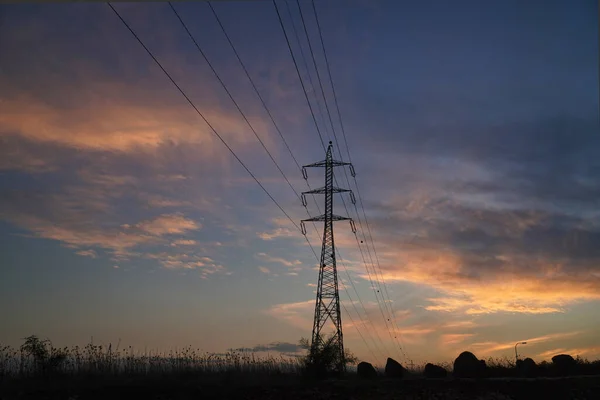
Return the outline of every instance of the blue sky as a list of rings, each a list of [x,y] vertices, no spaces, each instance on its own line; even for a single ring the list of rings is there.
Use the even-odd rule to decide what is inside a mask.
[[[449,360],[466,348],[481,356],[510,356],[515,341],[528,340],[527,355],[540,360],[564,351],[592,358],[600,355],[595,314],[600,292],[599,135],[597,2],[476,2],[316,1],[316,6],[359,188],[405,353],[416,361]],[[316,276],[314,256],[299,232],[223,146],[105,3],[0,6],[0,80],[0,247],[0,341],[15,345],[29,333],[50,338],[59,345],[84,344],[90,339],[165,350],[188,345],[216,352],[230,348],[293,349],[271,343],[292,343],[311,334]],[[115,3],[115,7],[240,158],[295,221],[307,217],[303,207],[255,137],[166,3]],[[272,2],[215,2],[214,7],[299,164],[309,164],[325,157]],[[309,189],[251,86],[206,2],[173,4],[273,157],[297,192]],[[361,358],[379,362],[389,355],[406,362],[387,329],[366,271],[372,271],[366,243],[361,245],[367,260],[368,270],[347,223],[337,223],[336,239],[344,264],[339,273],[349,289],[340,295],[349,315],[343,315],[346,345]],[[334,139],[320,94],[311,58],[304,65],[293,28],[298,30],[304,55],[310,54],[296,2],[277,1],[324,140]],[[300,1],[322,79],[328,78],[310,1]],[[335,131],[345,160],[345,144],[334,112]],[[310,171],[311,187],[321,186],[321,171]],[[331,112],[335,107],[327,79],[323,81]],[[318,253],[321,239],[311,229],[308,236]],[[350,275],[363,304],[351,304],[358,298],[348,279]],[[335,212],[347,214],[338,198]],[[339,185],[349,186],[342,173]]]

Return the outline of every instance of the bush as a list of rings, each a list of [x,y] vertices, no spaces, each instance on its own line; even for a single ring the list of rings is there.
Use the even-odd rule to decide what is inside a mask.
[[[307,354],[301,359],[304,366],[304,376],[311,378],[321,379],[333,376],[338,376],[343,373],[347,364],[356,364],[357,358],[347,349],[344,350],[344,359],[340,361],[340,356],[337,350],[336,335],[333,334],[325,340],[321,340],[319,345],[314,348],[310,345],[308,339],[304,338],[300,339],[299,343],[301,347],[307,350]],[[338,369],[341,364],[343,366],[342,370]]]

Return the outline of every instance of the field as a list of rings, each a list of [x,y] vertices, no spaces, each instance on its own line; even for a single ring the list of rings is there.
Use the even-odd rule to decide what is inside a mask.
[[[600,376],[547,377],[534,379],[516,378],[509,360],[490,360],[490,379],[425,379],[420,368],[413,370],[402,380],[387,379],[382,376],[373,380],[362,380],[351,370],[341,379],[311,380],[303,374],[303,365],[297,357],[257,357],[253,354],[232,352],[220,355],[204,353],[189,348],[164,354],[151,354],[136,352],[131,348],[121,350],[92,345],[82,348],[56,349],[47,343],[37,341],[38,347],[14,349],[7,347],[0,348],[0,399],[126,399],[135,398],[158,399],[421,399],[478,399],[482,400],[535,399],[600,399]],[[580,361],[581,371],[593,374],[598,364]]]

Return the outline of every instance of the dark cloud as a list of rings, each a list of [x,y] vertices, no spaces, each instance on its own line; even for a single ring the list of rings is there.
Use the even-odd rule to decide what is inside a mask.
[[[258,345],[251,348],[241,348],[235,349],[236,351],[255,352],[277,352],[282,353],[295,354],[306,350],[298,344],[286,342],[275,342],[270,344],[262,345]]]

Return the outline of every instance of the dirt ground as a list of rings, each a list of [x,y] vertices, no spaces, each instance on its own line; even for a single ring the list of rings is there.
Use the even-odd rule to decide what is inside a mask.
[[[167,378],[139,379],[126,379],[120,378],[111,380],[95,378],[71,380],[65,378],[49,380],[0,382],[0,400],[25,399],[51,399],[74,400],[99,399],[130,399],[137,398],[162,400],[173,399],[354,399],[436,399],[522,400],[537,399],[545,400],[552,399],[570,400],[583,399],[596,400],[600,399],[600,377],[576,377],[557,379],[511,379],[459,380],[454,379],[440,380],[417,379],[398,381],[379,379],[374,381],[338,380],[319,382],[308,382],[296,380],[277,382],[247,382],[241,383],[230,381],[211,382],[204,379],[188,378],[184,380]]]

